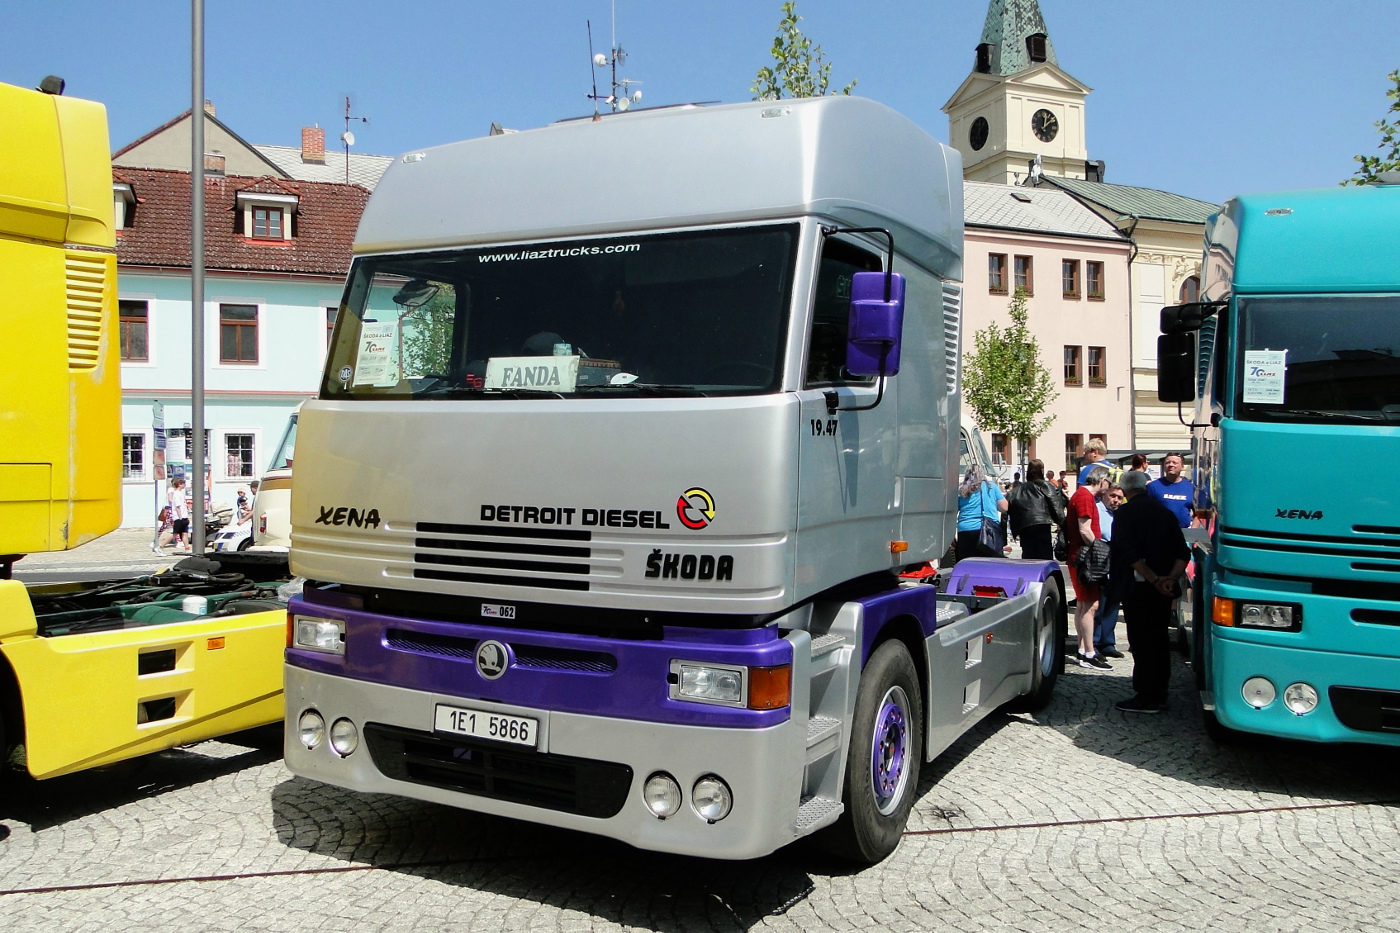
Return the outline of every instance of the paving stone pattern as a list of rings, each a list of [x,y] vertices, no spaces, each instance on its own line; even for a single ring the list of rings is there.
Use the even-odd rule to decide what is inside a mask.
[[[1104,675],[1070,669],[1044,713],[992,716],[924,771],[909,834],[886,863],[857,871],[801,844],[752,863],[723,863],[640,852],[607,840],[391,797],[358,795],[293,777],[281,764],[276,737],[265,732],[164,753],[133,766],[5,788],[0,803],[0,916],[4,931],[420,931],[771,930],[1266,931],[1400,930],[1400,752],[1372,747],[1324,747],[1260,740],[1223,748],[1204,737],[1189,692],[1189,672],[1178,666],[1168,715],[1127,717],[1111,707],[1128,689],[1129,658]]]

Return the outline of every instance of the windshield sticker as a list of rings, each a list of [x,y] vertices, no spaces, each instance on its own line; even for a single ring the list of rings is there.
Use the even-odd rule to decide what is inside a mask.
[[[1286,350],[1275,351],[1267,350],[1246,350],[1244,361],[1243,401],[1247,403],[1279,405],[1284,404],[1284,394],[1286,370]]]
[[[484,381],[484,389],[534,389],[564,393],[573,392],[577,386],[580,357],[576,355],[560,356],[504,357],[489,358]]]
[[[399,380],[393,352],[397,342],[397,322],[377,322],[365,321],[361,328],[353,385],[371,385],[377,387],[396,386]]]
[[[540,250],[527,250],[505,253],[487,253],[477,254],[478,261],[482,263],[574,257],[639,252],[642,244],[635,243],[612,244],[605,246],[584,246],[565,248],[555,248]]]

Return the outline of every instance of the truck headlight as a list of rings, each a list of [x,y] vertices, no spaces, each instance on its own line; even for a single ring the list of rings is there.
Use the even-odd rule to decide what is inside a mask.
[[[1215,623],[1221,626],[1293,632],[1302,631],[1302,605],[1295,604],[1266,603],[1233,599],[1216,596],[1213,601],[1212,618]]]
[[[340,620],[322,619],[297,615],[293,621],[293,647],[344,655],[344,633],[345,623]]]
[[[330,730],[330,744],[333,750],[341,757],[347,757],[358,748],[358,731],[353,722],[345,718],[340,718],[333,723]]]
[[[670,696],[675,699],[738,707],[745,706],[745,668],[701,662],[673,661],[671,665]]]
[[[657,772],[649,777],[644,786],[644,800],[649,810],[660,819],[665,819],[675,814],[680,808],[682,801],[681,787],[672,776],[664,772]]]
[[[1319,692],[1311,685],[1304,682],[1296,682],[1285,688],[1283,695],[1285,706],[1292,712],[1300,716],[1305,715],[1315,710],[1319,702]]]
[[[732,805],[732,794],[727,784],[716,775],[707,775],[698,780],[692,789],[692,802],[698,814],[710,823],[714,823],[725,818],[730,812]]]
[[[1274,702],[1276,695],[1276,688],[1266,677],[1257,676],[1250,678],[1244,682],[1242,692],[1244,700],[1255,709],[1263,709]]]

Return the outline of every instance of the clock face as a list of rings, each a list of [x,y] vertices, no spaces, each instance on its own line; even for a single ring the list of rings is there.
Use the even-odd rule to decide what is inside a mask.
[[[980,150],[987,143],[989,132],[989,125],[987,120],[983,117],[979,116],[973,122],[970,129],[969,140],[971,147],[974,151]]]
[[[1050,142],[1057,136],[1059,128],[1058,120],[1052,112],[1046,109],[1039,109],[1032,115],[1031,126],[1033,131],[1037,138],[1044,142]]]

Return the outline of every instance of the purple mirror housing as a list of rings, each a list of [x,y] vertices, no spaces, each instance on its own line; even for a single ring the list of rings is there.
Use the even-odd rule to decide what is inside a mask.
[[[848,325],[848,342],[845,368],[854,376],[893,376],[899,371],[901,342],[905,297],[905,278],[899,274],[890,275],[888,296],[886,292],[886,272],[856,272],[853,277]]]

